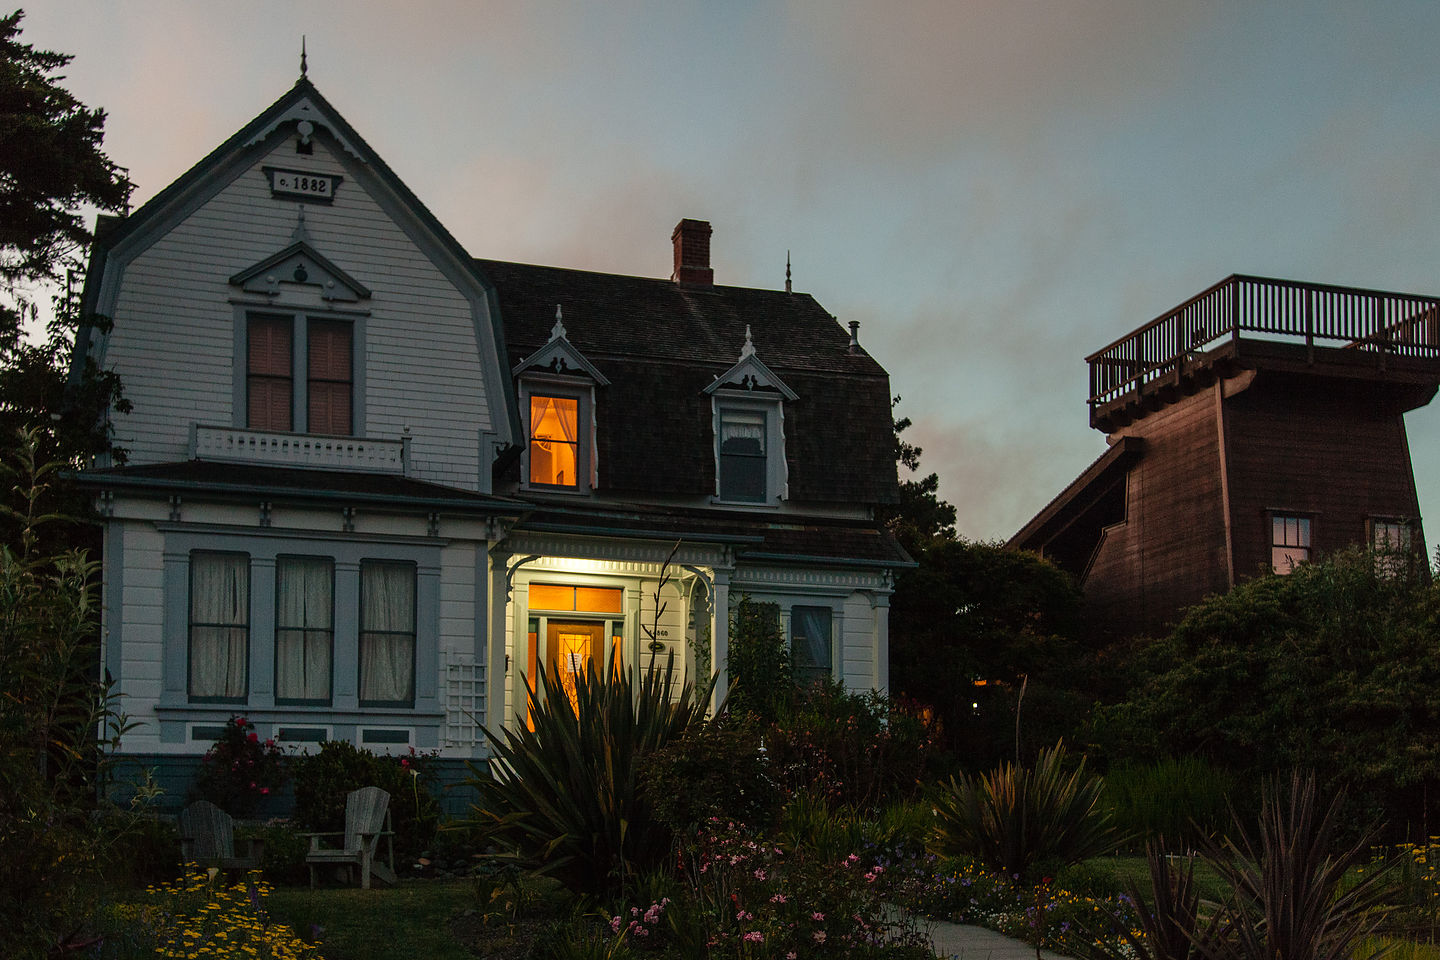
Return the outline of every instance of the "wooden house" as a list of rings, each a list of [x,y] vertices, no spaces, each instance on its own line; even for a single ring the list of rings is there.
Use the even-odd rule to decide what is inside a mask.
[[[725,695],[729,612],[742,596],[774,604],[798,671],[861,691],[886,690],[891,572],[909,561],[872,514],[897,493],[887,374],[809,294],[717,285],[709,262],[710,224],[683,219],[657,260],[674,271],[663,280],[474,259],[305,77],[292,89],[140,209],[98,229],[83,301],[88,314],[110,320],[83,330],[76,351],[119,373],[133,412],[111,412],[111,430],[128,457],[83,471],[105,521],[103,663],[136,726],[120,743],[123,758],[153,769],[177,802],[224,721],[240,713],[283,746],[306,750],[327,739],[380,751],[435,750],[452,780],[489,751],[479,727],[517,723],[539,665],[567,674],[598,661],[635,673],[672,659],[691,680],[717,673],[716,703]]]
[[[1109,449],[1010,540],[1010,546],[1039,551],[1079,578],[1095,621],[1122,635],[1162,631],[1180,609],[1262,571],[1288,572],[1295,564],[1350,545],[1367,544],[1398,556],[1424,555],[1424,543],[1403,415],[1429,402],[1440,383],[1440,299],[1236,275],[1223,281],[1090,356],[1090,425],[1106,434]]]

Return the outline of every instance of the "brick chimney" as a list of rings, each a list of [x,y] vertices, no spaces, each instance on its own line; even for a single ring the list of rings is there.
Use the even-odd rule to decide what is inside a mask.
[[[712,229],[709,221],[682,219],[672,233],[674,260],[672,279],[680,283],[707,286],[713,285],[713,271],[710,265],[710,240]]]

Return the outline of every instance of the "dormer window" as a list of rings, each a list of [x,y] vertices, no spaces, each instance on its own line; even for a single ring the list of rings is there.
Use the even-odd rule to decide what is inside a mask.
[[[528,476],[530,484],[574,489],[578,486],[580,457],[579,422],[580,399],[576,397],[569,397],[534,394],[530,396],[529,409]]]
[[[597,486],[598,472],[594,414],[596,388],[607,386],[609,382],[568,340],[561,309],[557,304],[556,320],[547,343],[513,368],[518,384],[527,440],[522,465],[525,488],[561,492],[589,493]]]
[[[712,401],[716,472],[716,502],[741,505],[772,505],[788,496],[788,467],[785,454],[784,403],[797,400],[797,395],[758,358],[748,325],[739,361],[704,389]]]
[[[718,482],[720,499],[727,501],[761,503],[767,500],[767,453],[765,413],[757,411],[720,408],[719,417],[719,471]]]

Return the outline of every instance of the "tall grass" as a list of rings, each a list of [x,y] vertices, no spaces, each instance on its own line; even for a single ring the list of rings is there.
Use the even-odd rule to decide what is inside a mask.
[[[1138,840],[1145,842],[1163,842],[1172,849],[1195,849],[1203,839],[1217,835],[1229,823],[1229,806],[1236,789],[1236,780],[1229,772],[1215,767],[1198,757],[1189,756],[1178,759],[1165,759],[1147,764],[1128,762],[1117,764],[1105,777],[1104,801],[1117,825]]]

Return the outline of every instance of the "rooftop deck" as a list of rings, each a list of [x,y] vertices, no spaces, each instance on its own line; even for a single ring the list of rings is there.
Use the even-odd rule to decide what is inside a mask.
[[[1225,373],[1226,364],[1244,368],[1247,358],[1281,359],[1305,365],[1323,364],[1346,375],[1440,383],[1440,298],[1237,275],[1233,275],[1085,359],[1089,366],[1089,402],[1091,426],[1108,431],[1164,401],[1167,392],[1187,392]]]

